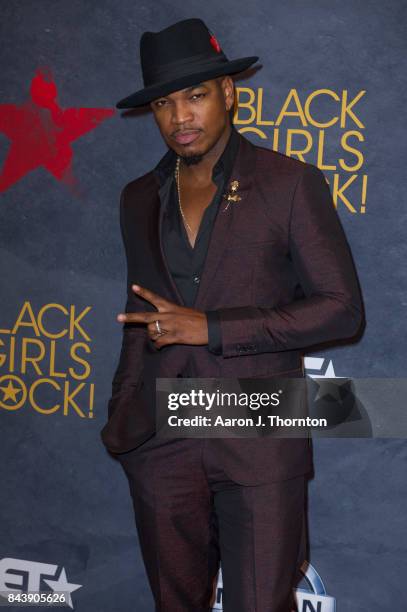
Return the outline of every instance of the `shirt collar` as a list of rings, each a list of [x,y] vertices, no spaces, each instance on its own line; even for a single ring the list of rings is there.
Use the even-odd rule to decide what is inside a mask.
[[[213,168],[212,177],[214,179],[223,173],[225,180],[227,180],[231,173],[239,145],[239,134],[232,124],[232,127],[231,133],[223,152]],[[172,149],[169,149],[153,170],[159,181],[162,186],[170,174],[174,172],[177,155]]]

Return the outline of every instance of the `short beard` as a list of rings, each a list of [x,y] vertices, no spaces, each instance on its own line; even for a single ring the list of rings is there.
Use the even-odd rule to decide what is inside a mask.
[[[187,166],[195,165],[201,162],[204,156],[203,154],[196,154],[198,155],[184,156],[180,156],[184,164]]]

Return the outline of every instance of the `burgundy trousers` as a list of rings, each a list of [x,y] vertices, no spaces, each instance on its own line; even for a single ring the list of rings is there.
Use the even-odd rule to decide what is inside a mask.
[[[117,456],[128,478],[141,550],[149,582],[154,598],[156,612],[208,612],[212,609],[214,588],[220,563],[222,568],[223,588],[222,598],[223,612],[290,612],[294,610],[293,589],[306,553],[305,516],[305,476],[301,476],[283,481],[245,487],[230,480],[219,465],[213,463],[204,439],[167,439],[154,437],[135,450]]]

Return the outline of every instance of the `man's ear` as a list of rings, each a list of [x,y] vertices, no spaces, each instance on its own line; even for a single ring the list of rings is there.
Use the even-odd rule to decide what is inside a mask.
[[[233,109],[235,93],[234,88],[234,81],[229,75],[225,75],[218,78],[218,82],[222,90],[226,106],[226,109],[229,111],[232,107]]]

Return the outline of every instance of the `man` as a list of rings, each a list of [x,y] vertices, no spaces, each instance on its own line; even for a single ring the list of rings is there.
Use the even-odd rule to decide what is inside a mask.
[[[215,37],[200,19],[187,19],[156,33],[144,33],[139,44],[145,88],[120,101],[117,108],[131,108],[149,104],[168,151],[154,170],[127,184],[121,195],[120,219],[128,266],[126,314],[117,316],[124,323],[122,348],[109,403],[109,419],[102,432],[103,443],[118,457],[129,480],[141,550],[157,610],[169,612],[207,612],[220,562],[223,580],[223,611],[228,612],[289,612],[294,606],[292,594],[298,569],[304,559],[304,507],[305,477],[312,469],[311,447],[308,438],[165,439],[155,435],[155,380],[160,377],[303,377],[302,352],[315,344],[355,335],[362,321],[361,298],[349,249],[322,172],[317,167],[252,144],[235,130],[229,118],[235,101],[232,74],[242,71],[259,59],[255,56],[229,61]]]

